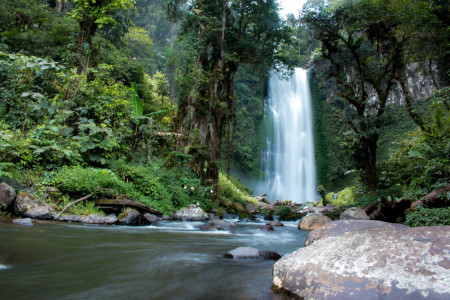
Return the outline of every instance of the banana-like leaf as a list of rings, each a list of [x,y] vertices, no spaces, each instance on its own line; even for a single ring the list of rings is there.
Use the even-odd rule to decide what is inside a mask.
[[[135,82],[132,82],[132,99],[133,111],[136,118],[142,117],[143,115],[143,108],[142,103],[138,95],[137,86]]]

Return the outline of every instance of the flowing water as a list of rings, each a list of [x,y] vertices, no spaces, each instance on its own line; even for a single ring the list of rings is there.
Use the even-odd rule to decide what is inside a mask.
[[[277,74],[272,74],[269,84],[269,92],[265,107],[265,113],[267,136],[266,144],[262,153],[263,168],[266,174],[266,179],[258,191],[266,193],[271,200],[291,200],[298,203],[317,200],[315,173],[315,167],[314,144],[312,132],[312,117],[311,100],[306,70],[296,68],[292,77],[287,80],[279,78]]]
[[[197,230],[202,222],[173,222],[165,221],[156,226],[135,227],[117,226],[102,226],[49,222],[42,222],[33,227],[0,223],[0,299],[216,299],[288,299],[283,296],[270,294],[273,261],[235,261],[223,258],[223,254],[237,247],[246,246],[275,251],[283,255],[302,247],[307,232],[298,230],[296,222],[285,222],[286,227],[277,227],[274,232],[268,233],[257,230],[256,226],[264,223],[237,223],[235,233],[217,231],[213,232],[204,232]]]

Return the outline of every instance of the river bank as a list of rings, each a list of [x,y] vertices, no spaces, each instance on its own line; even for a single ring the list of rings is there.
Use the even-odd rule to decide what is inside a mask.
[[[308,231],[297,230],[297,222],[284,222],[285,226],[276,228],[275,232],[263,232],[255,228],[266,222],[236,222],[235,233],[224,231],[203,232],[198,229],[204,222],[161,221],[157,226],[115,226],[87,225],[49,221],[37,221],[35,226],[31,227],[0,223],[0,235],[2,239],[0,246],[0,290],[11,299],[104,299],[109,298],[124,299],[283,299],[288,299],[284,296],[274,295],[270,292],[272,284],[272,267],[274,262],[261,260],[235,261],[224,258],[223,254],[237,247],[253,247],[265,250],[272,250],[284,255],[302,247]]]

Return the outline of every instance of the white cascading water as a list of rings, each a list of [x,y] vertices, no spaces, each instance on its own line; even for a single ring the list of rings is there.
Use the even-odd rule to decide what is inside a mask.
[[[266,174],[265,182],[259,190],[267,192],[270,200],[290,200],[299,203],[317,200],[315,173],[315,161],[312,128],[312,117],[311,100],[306,71],[297,67],[294,74],[288,80],[279,78],[277,74],[272,74],[269,84],[269,92],[265,107],[265,114],[267,130],[267,136],[266,147],[262,153],[263,167]]]

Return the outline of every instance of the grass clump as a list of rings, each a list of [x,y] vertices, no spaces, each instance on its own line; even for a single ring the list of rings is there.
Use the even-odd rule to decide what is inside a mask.
[[[326,195],[326,199],[327,203],[337,206],[350,206],[356,202],[356,200],[355,187],[348,187],[343,190],[339,191],[336,195],[336,193],[331,192]],[[337,198],[332,196],[337,195]],[[332,199],[335,198],[337,199]]]

